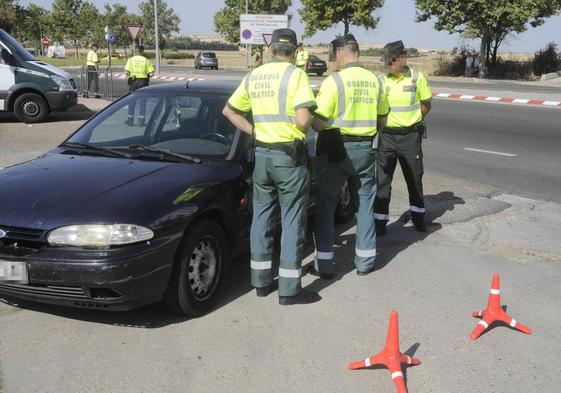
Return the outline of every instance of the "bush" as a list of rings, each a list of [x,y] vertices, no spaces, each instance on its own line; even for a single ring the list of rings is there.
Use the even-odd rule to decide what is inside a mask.
[[[557,51],[558,49],[557,44],[553,42],[549,42],[544,49],[542,49],[535,53],[534,58],[532,64],[533,71],[535,75],[540,76],[540,75],[555,72],[561,69],[561,54]]]
[[[488,67],[488,73],[490,77],[501,79],[524,80],[528,80],[532,78],[532,70],[533,66],[532,62],[528,61],[522,61],[504,60],[499,57],[495,65]]]
[[[168,52],[166,51],[162,53],[162,58],[165,59],[175,59],[173,60],[182,59],[194,59],[195,57],[194,55],[188,52]]]
[[[382,48],[369,48],[365,50],[361,50],[361,56],[376,57],[381,57],[384,53],[384,49]],[[406,50],[408,57],[418,57],[419,55],[418,49],[414,48],[407,48]]]

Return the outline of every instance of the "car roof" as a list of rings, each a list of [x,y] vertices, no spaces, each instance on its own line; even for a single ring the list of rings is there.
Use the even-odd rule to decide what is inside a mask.
[[[240,84],[240,81],[232,80],[215,80],[193,79],[185,82],[173,83],[164,83],[150,86],[137,90],[138,93],[182,93],[191,91],[194,92],[203,92],[221,94],[232,94]]]

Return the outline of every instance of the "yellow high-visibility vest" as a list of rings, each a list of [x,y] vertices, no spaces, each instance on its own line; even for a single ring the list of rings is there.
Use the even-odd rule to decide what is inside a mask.
[[[301,67],[305,66],[309,59],[309,54],[307,50],[303,49],[297,51],[296,60],[296,66]]]
[[[367,70],[359,63],[350,63],[342,70],[329,76],[322,84],[317,97],[318,108],[315,115],[328,122],[328,126],[340,128],[342,134],[354,136],[374,136],[377,132],[377,117],[389,114],[389,103],[382,84],[375,74]]]
[[[302,108],[308,108],[312,110],[316,108],[316,101],[307,74],[290,63],[273,60],[273,62],[262,66],[247,75],[228,101],[228,107],[239,113],[253,112],[254,130],[256,139],[265,143],[291,142],[297,139],[304,140],[305,134],[296,127],[296,111]]]
[[[420,122],[423,118],[421,108],[421,103],[430,102],[432,98],[432,93],[426,77],[421,73],[415,70],[408,68],[405,72],[398,77],[392,74],[384,75],[380,75],[388,97],[391,110],[388,119],[387,127],[408,127]]]
[[[149,74],[154,72],[154,68],[151,62],[145,57],[141,55],[137,55],[130,58],[127,62],[125,67],[125,71],[129,72],[130,76],[139,79],[147,79],[149,76]]]
[[[100,60],[98,55],[94,50],[90,50],[87,55],[87,60],[86,65],[89,66],[95,66],[99,64]]]

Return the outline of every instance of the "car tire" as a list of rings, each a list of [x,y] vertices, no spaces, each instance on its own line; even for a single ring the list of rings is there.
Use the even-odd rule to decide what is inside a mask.
[[[166,308],[173,312],[189,316],[199,316],[209,311],[216,305],[224,288],[228,269],[228,255],[226,235],[221,227],[212,220],[202,220],[187,228],[185,236],[178,250],[171,278],[163,302]]]
[[[14,112],[19,121],[27,123],[37,123],[45,121],[49,114],[49,107],[45,99],[40,95],[33,93],[25,93],[17,98],[14,103]]]
[[[344,224],[351,220],[354,215],[354,210],[351,197],[349,187],[346,182],[341,192],[341,196],[335,212],[335,224]]]

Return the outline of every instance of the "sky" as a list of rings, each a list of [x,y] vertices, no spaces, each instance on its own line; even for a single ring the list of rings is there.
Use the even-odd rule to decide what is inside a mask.
[[[434,31],[433,22],[415,23],[415,13],[414,0],[386,0],[384,7],[375,12],[381,19],[377,29],[368,31],[352,26],[351,31],[362,44],[382,44],[400,39],[409,47],[437,49],[450,49],[456,46],[469,45],[476,47],[477,43],[464,40],[457,35],[451,35],[446,32]],[[173,8],[182,20],[180,27],[182,34],[216,34],[213,30],[213,14],[224,5],[224,0],[167,0],[168,4]],[[550,41],[555,41],[561,44],[561,16],[555,16],[548,19],[545,24],[540,27],[509,38],[501,48],[501,52],[533,52],[543,47]],[[336,35],[343,32],[343,27],[339,26],[317,34],[313,37],[304,41],[306,43],[330,42]],[[294,16],[291,27],[300,35],[304,32],[303,26],[299,19],[297,9],[301,7],[301,0],[292,0],[292,6],[288,12]],[[110,2],[120,2],[126,4],[131,12],[137,12],[140,0],[119,0]],[[51,0],[34,0],[34,3],[50,9]],[[90,0],[100,8],[109,0]],[[22,4],[29,4],[30,0],[23,0]]]

